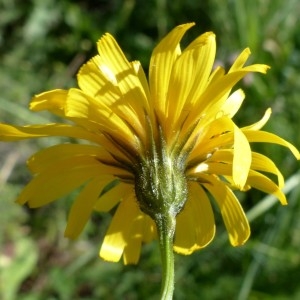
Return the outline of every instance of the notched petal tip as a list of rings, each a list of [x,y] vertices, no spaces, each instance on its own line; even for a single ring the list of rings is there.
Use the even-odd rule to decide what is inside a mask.
[[[196,23],[194,22],[189,22],[187,23],[181,24],[175,27],[174,29],[178,28],[182,29],[185,28],[183,29],[187,28],[188,29],[194,26],[195,26]]]
[[[184,52],[197,49],[207,45],[210,47],[206,50],[213,53],[215,52],[216,43],[215,38],[215,34],[211,31],[209,31],[202,34],[192,41],[187,48],[185,48]],[[213,56],[215,56],[214,53]]]
[[[98,45],[104,42],[104,41],[113,40],[115,41],[114,37],[109,33],[107,32],[103,34],[100,38],[99,40],[98,38],[97,45]]]
[[[215,41],[216,37],[215,33],[212,31],[207,31],[209,32],[205,32],[203,35],[207,40],[211,41]]]
[[[67,90],[59,89],[56,89],[48,91],[36,95],[33,97],[29,104],[29,109],[32,111],[38,111],[47,110],[53,112],[55,112],[62,111],[67,97],[68,92]]]
[[[282,200],[280,200],[280,204],[284,206],[287,206],[288,204],[287,199],[285,198]]]
[[[246,61],[251,54],[251,51],[249,47],[248,47],[244,49],[241,53],[239,57],[243,57]]]
[[[248,240],[250,236],[251,233],[249,228],[248,234],[245,235],[241,238],[234,237],[230,236],[229,237],[230,242],[233,247],[243,246]]]
[[[271,69],[271,66],[263,64],[259,64],[261,65],[257,65],[260,67],[260,71],[259,72],[263,74],[266,74],[269,69]]]
[[[123,253],[124,248],[120,247],[114,247],[108,244],[104,243],[103,243],[101,248],[100,249],[99,253],[99,257],[108,262],[119,262]]]
[[[251,51],[249,47],[246,48],[242,51],[245,52],[247,55],[248,53],[248,57],[251,53]]]

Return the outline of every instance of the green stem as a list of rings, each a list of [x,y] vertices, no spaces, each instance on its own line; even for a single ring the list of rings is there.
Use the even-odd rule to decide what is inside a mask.
[[[162,277],[161,296],[161,300],[172,300],[173,296],[174,288],[174,263],[173,242],[176,224],[176,220],[175,216],[167,214],[168,215],[160,215],[156,218],[156,222],[158,234],[162,263]]]

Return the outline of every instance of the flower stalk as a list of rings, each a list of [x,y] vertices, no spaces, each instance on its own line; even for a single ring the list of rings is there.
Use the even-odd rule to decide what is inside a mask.
[[[158,233],[158,237],[160,250],[162,263],[162,275],[161,296],[161,300],[170,300],[173,298],[174,286],[174,262],[173,243],[176,224],[176,218],[171,214],[161,215],[157,216],[156,220],[155,220],[157,228]]]

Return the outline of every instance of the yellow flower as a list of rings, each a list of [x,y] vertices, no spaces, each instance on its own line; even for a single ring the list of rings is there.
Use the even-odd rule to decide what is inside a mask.
[[[300,155],[295,147],[278,136],[261,130],[272,112],[269,108],[261,120],[247,127],[239,128],[232,120],[244,100],[243,90],[231,91],[235,84],[250,72],[266,73],[268,66],[259,64],[244,66],[250,54],[249,49],[245,49],[237,58],[228,72],[220,66],[213,70],[216,48],[215,35],[209,31],[195,39],[188,47],[181,51],[179,43],[184,34],[194,24],[190,23],[175,27],[154,49],[149,66],[149,84],[139,61],[129,62],[113,37],[107,33],[97,43],[99,54],[83,65],[78,74],[78,87],[67,90],[53,90],[35,96],[30,103],[30,109],[35,112],[47,110],[71,122],[40,125],[17,126],[0,124],[0,140],[9,141],[52,136],[64,136],[89,142],[75,144],[69,143],[52,146],[33,155],[27,162],[33,177],[16,200],[21,204],[27,203],[31,207],[39,207],[58,199],[80,186],[81,190],[74,202],[69,215],[65,235],[74,239],[79,235],[93,211],[106,212],[117,206],[116,210],[101,247],[100,256],[109,261],[118,261],[123,255],[124,263],[137,263],[142,243],[148,242],[157,237],[155,218],[167,211],[176,219],[174,250],[182,254],[189,254],[211,242],[215,234],[215,222],[208,194],[214,198],[219,207],[233,247],[247,242],[250,232],[249,225],[242,208],[234,193],[233,189],[246,190],[252,187],[267,193],[276,195],[283,206],[288,202],[281,191],[284,181],[280,171],[268,157],[252,151],[249,143],[264,142],[277,144],[288,147],[298,160]],[[268,173],[277,175],[278,182],[274,182],[267,177]]]

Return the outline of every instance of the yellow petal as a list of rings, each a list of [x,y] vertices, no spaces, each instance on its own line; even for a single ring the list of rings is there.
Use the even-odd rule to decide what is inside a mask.
[[[65,236],[73,239],[77,238],[82,231],[88,220],[93,210],[93,207],[99,196],[102,190],[108,183],[108,179],[103,180],[103,177],[96,177],[85,185],[85,186],[75,200],[71,208],[68,218],[67,226],[65,232]]]
[[[189,93],[191,98],[189,103],[193,104],[198,97],[204,90],[207,85],[208,80],[211,73],[215,58],[216,50],[216,45],[215,34],[212,32],[206,32],[197,38],[183,51],[182,56],[186,54],[186,53],[190,56],[195,56],[194,61],[196,64],[194,72],[194,79],[192,82],[192,87]],[[186,105],[190,105],[187,102]]]
[[[245,190],[248,188],[252,187],[267,193],[275,195],[280,201],[283,205],[287,204],[286,199],[284,195],[280,189],[284,184],[284,180],[282,175],[275,165],[271,160],[266,157],[262,155],[257,153],[253,153],[253,158],[251,168],[248,175],[246,183],[244,187],[239,190]],[[188,175],[192,178],[196,178],[200,181],[206,182],[206,174],[213,174],[224,177],[231,183],[232,170],[232,166],[230,163],[218,162],[210,162],[210,161],[204,164],[201,164],[191,169]],[[278,178],[278,186],[270,179],[264,175],[253,170],[258,170],[275,174]],[[223,160],[226,162],[226,159]]]
[[[138,61],[135,61],[131,62],[133,69],[139,80],[142,87],[142,89],[145,93],[147,100],[148,98],[150,102],[151,100],[151,96],[148,83],[148,80],[140,62]],[[146,108],[147,108],[147,112],[149,113],[149,106],[148,108],[149,103],[146,104],[148,104]]]
[[[125,265],[130,264],[136,264],[139,259],[141,250],[142,242],[149,242],[153,240],[156,236],[156,227],[153,220],[150,217],[139,210],[139,212],[135,218],[134,218],[132,226],[130,231],[128,235],[128,241],[124,249],[123,256],[123,260]]]
[[[205,90],[197,100],[194,106],[190,108],[190,113],[186,122],[192,124],[199,118],[199,114],[207,115],[211,116],[212,113],[220,111],[228,94],[229,94],[234,85],[246,75],[251,72],[256,72],[265,73],[267,68],[263,65],[251,65],[249,66],[234,72],[229,73],[210,82],[210,83]],[[210,110],[213,106],[213,111]]]
[[[131,67],[129,62],[126,58],[123,52],[116,41],[113,36],[108,33],[104,34],[99,40],[97,44],[98,50],[99,53],[103,63],[116,77],[120,76],[123,71],[127,70]]]
[[[250,49],[249,48],[245,48],[235,60],[229,71],[229,72],[233,72],[242,68],[243,68],[244,65],[249,57],[251,53]]]
[[[206,160],[213,155],[216,151],[225,147],[228,148],[232,148],[234,143],[234,132],[239,130],[231,119],[225,116],[212,121],[207,125],[203,128],[199,127],[199,130],[202,130],[202,134],[198,130],[199,138],[190,155],[188,165],[194,166]],[[236,137],[240,137],[239,141],[242,141],[243,144],[236,147],[247,147],[247,140],[241,135],[238,132]],[[238,185],[242,184],[237,181]],[[237,138],[236,142],[237,144],[238,140]],[[236,127],[238,129],[233,129]]]
[[[0,124],[0,141],[16,141],[25,139],[45,137],[52,136],[62,136],[81,139],[91,141],[98,143],[101,142],[101,138],[95,134],[87,131],[79,126],[75,126],[64,124],[53,123],[53,124],[38,125],[16,126],[5,124]]]
[[[46,170],[32,179],[28,185],[23,189],[17,200],[20,205],[28,202],[29,206],[34,208],[42,206],[63,196],[69,193],[90,179],[101,174],[103,170],[97,161],[88,159],[83,159],[80,161],[68,161],[64,163],[60,162],[58,164],[54,164]],[[78,165],[75,163],[81,163]]]
[[[232,176],[232,173],[230,171],[230,165],[232,165],[233,157],[233,150],[229,149],[218,150],[205,162],[206,166],[206,171],[212,174],[223,175],[228,176]],[[259,153],[252,152],[252,157],[250,170],[254,170],[261,171],[274,174],[277,176],[278,181],[278,185],[281,189],[284,184],[284,179],[281,173],[272,160],[265,156]],[[193,170],[194,172],[198,172],[198,169],[201,169],[201,165],[194,167]]]
[[[100,151],[97,153],[95,148],[94,152],[88,153],[79,153],[74,152],[75,148],[80,149],[80,145],[67,145],[70,147],[65,147],[65,145],[57,145],[41,151],[35,154],[29,159],[28,164],[29,168],[33,173],[37,173],[48,172],[53,169],[59,169],[63,172],[66,170],[76,169],[78,167],[85,165],[98,165],[101,169],[101,173],[106,175],[119,176],[119,178],[129,178],[133,177],[131,173],[125,170],[122,166],[118,167],[115,162],[110,159],[106,160],[107,155],[101,155]],[[88,146],[86,148],[84,147],[81,149],[87,150]],[[100,155],[97,158],[96,153]],[[45,160],[48,158],[50,160]],[[99,146],[99,150],[101,149]],[[62,151],[66,151],[65,153]]]
[[[238,200],[230,188],[228,188],[225,184],[211,176],[207,176],[206,179],[212,183],[210,184],[203,184],[205,187],[212,195],[216,201],[219,207],[226,227],[228,232],[230,241],[233,246],[243,245],[248,239],[250,234],[250,229],[248,221],[242,208]]]
[[[266,72],[271,68],[267,65],[261,64],[252,64],[254,65],[250,65],[243,68],[244,71],[251,72],[258,72],[264,74],[268,73]]]
[[[36,95],[31,101],[30,104],[30,109],[33,111],[38,111],[47,110],[59,116],[64,116],[64,110],[65,104],[67,97],[68,92],[67,90],[55,89],[57,90],[53,90]]]
[[[243,50],[239,56],[238,56],[233,64],[230,69],[229,72],[230,73],[237,71],[241,69],[247,69],[248,67],[243,68],[247,60],[251,53],[249,48],[247,48]],[[271,68],[267,65],[260,64],[257,64],[249,66],[252,69],[256,68],[258,72],[265,73],[266,73],[268,69],[270,69]]]
[[[233,162],[234,150],[230,148],[231,149],[219,149],[213,153],[213,155],[209,158],[207,159],[206,163],[210,164],[211,162],[214,163],[220,163],[218,162],[225,164],[232,164]]]
[[[107,78],[100,69],[100,65],[101,59],[99,56],[95,56],[89,61],[81,67],[77,76],[79,88],[86,94],[103,102],[107,105],[115,103],[122,96],[118,87],[109,80]]]
[[[249,143],[247,139],[241,130],[235,125],[234,126],[234,146],[233,169],[233,180],[236,185],[239,189],[243,189],[247,180],[248,174],[250,169],[252,156],[251,155],[251,149]]]
[[[233,176],[232,173],[232,164],[229,164],[221,162],[218,163],[214,162],[208,162],[204,164],[203,165],[205,166],[202,166],[202,164],[199,165],[193,169],[195,173],[193,174],[197,175],[197,173],[203,173],[202,168],[205,172],[205,173],[218,175],[223,176],[221,175],[228,176]],[[235,181],[234,184],[236,185]],[[204,169],[205,168],[206,165],[206,169]]]
[[[75,118],[84,119],[95,123],[96,124],[102,124],[104,117],[104,110],[107,114],[111,113],[111,109],[101,102],[96,102],[95,99],[86,94],[80,90],[72,87],[69,91],[65,109],[66,116],[70,118]]]
[[[107,261],[118,262],[123,254],[125,248],[130,240],[130,232],[132,228],[134,221],[139,215],[139,209],[136,202],[133,194],[122,201],[118,207],[116,212],[113,217],[101,247],[99,254],[100,257]]]
[[[276,175],[278,180],[278,186],[279,188],[283,188],[284,184],[284,178],[283,176],[272,160],[265,156],[259,153],[253,152],[252,153],[252,158],[251,169],[259,171],[267,172],[272,173]]]
[[[178,57],[181,53],[179,43],[186,31],[194,25],[194,23],[190,23],[181,25],[174,28],[167,36],[163,38],[160,42],[155,48],[152,54],[150,62],[149,73],[150,90],[154,101],[153,105],[157,111],[161,119],[166,115],[166,109],[165,105],[166,101],[166,96],[168,92],[169,86],[169,82],[174,62],[175,62]]]
[[[231,118],[236,114],[244,100],[245,96],[244,92],[240,89],[238,89],[238,90],[231,94],[227,99],[221,108],[220,113],[225,116],[227,116],[230,118]]]
[[[219,66],[217,66],[212,72],[209,77],[208,83],[211,83],[215,81],[220,80],[223,76],[224,78],[225,73],[225,69],[223,67]]]
[[[136,65],[129,62],[126,58],[124,54],[114,38],[109,34],[105,34],[99,41],[97,45],[98,49],[101,59],[100,65],[98,66],[101,70],[105,69],[109,72],[115,77],[115,83],[118,87],[122,96],[121,100],[131,109],[132,115],[137,116],[143,116],[144,108],[148,107],[147,91],[145,91],[143,86],[136,71]]]
[[[197,250],[206,246],[213,239],[215,232],[214,218],[210,202],[206,194],[198,184],[194,183],[190,183],[189,188],[189,198],[185,204],[184,209],[178,214],[175,234],[174,249],[177,253],[188,255]]]
[[[207,32],[196,39],[185,49],[175,62],[171,74],[169,86],[171,87],[168,91],[166,106],[167,106],[167,116],[170,120],[170,124],[179,119],[184,120],[187,116],[183,113],[188,111],[188,107],[199,97],[205,88],[208,82],[208,78],[211,72],[214,61],[216,48],[215,36],[212,32]]]
[[[133,134],[129,128],[128,124],[121,119],[118,115],[112,112],[110,107],[107,106],[100,102],[94,102],[96,100],[84,94],[81,90],[77,89],[70,89],[66,106],[66,115],[80,125],[85,127],[89,130],[98,132],[102,130],[111,134],[114,138],[133,149],[136,148],[135,141]]]
[[[66,159],[70,159],[72,157],[81,157],[85,156],[96,157],[105,161],[113,160],[112,159],[108,154],[102,147],[94,145],[76,144],[58,144],[60,145],[55,145],[51,147],[46,148],[36,153],[27,160],[27,165],[33,173],[37,173],[41,172],[46,169],[53,164],[54,161],[62,161]]]
[[[249,142],[258,142],[271,143],[281,145],[287,147],[299,161],[300,157],[300,154],[298,150],[290,143],[276,135],[268,132],[262,131],[261,131],[244,130],[243,132],[244,134],[247,138]]]
[[[143,227],[144,219],[142,212],[140,212],[135,218],[133,221],[131,229],[128,238],[127,244],[124,249],[123,258],[124,263],[125,265],[132,264],[136,264],[138,261],[140,256],[142,240],[142,231]]]
[[[110,189],[102,195],[101,196],[97,201],[94,206],[94,210],[101,212],[107,212],[111,210],[114,206],[118,204],[124,197],[127,198],[127,196],[133,192],[133,188],[132,185],[127,184],[120,182],[114,187]]]
[[[199,157],[201,161],[205,160],[210,156],[211,156],[213,152],[220,148],[224,147],[226,145],[232,145],[234,138],[232,133],[234,123],[227,117],[222,117],[212,121],[202,128],[200,126],[198,131],[199,135],[199,138],[196,144],[189,157],[189,160],[192,161],[193,159],[198,160]]]
[[[154,222],[148,215],[144,214],[143,213],[143,218],[144,218],[142,235],[143,237],[143,242],[147,243],[152,241],[152,240],[157,238],[157,231],[156,226]]]
[[[268,108],[265,113],[262,119],[255,123],[251,125],[241,128],[243,131],[250,130],[259,130],[266,124],[270,117],[272,112],[271,109],[272,108]]]
[[[285,196],[276,184],[267,177],[258,172],[252,170],[249,172],[249,176],[247,182],[250,185],[254,188],[255,188],[269,194],[272,194],[278,198],[282,205],[286,205],[287,201]]]

